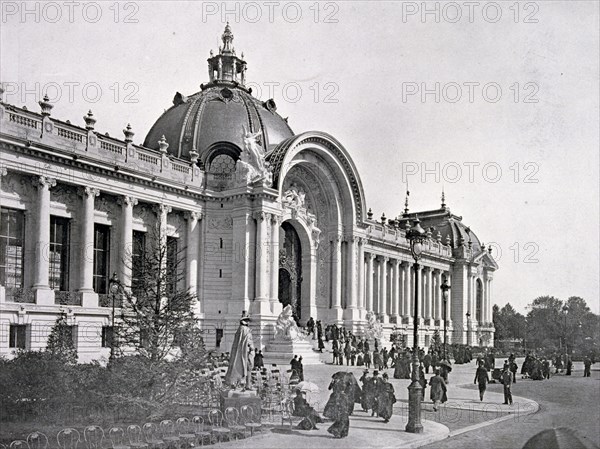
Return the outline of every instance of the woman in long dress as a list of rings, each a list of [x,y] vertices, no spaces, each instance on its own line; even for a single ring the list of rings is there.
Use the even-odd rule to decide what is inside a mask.
[[[333,391],[325,408],[324,412],[324,416],[334,420],[333,424],[326,430],[336,438],[343,438],[347,436],[349,431],[349,417],[348,404],[349,402],[347,393],[345,391],[344,381],[340,380],[334,380],[330,386]]]
[[[393,413],[393,405],[396,401],[396,399],[393,386],[389,383],[388,378],[388,374],[384,373],[378,387],[378,416],[384,419],[384,423],[388,423]]]
[[[435,370],[435,376],[431,378],[429,382],[430,388],[430,398],[434,404],[433,408],[436,412],[441,402],[445,402],[446,392],[446,384],[444,380],[440,375],[440,371],[439,368]]]

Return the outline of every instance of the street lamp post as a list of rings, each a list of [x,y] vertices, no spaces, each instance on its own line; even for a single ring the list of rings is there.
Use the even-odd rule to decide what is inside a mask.
[[[567,341],[567,315],[569,311],[569,308],[566,304],[562,309],[564,313],[564,330],[563,334],[564,354],[564,362],[565,370],[568,362]]]
[[[418,275],[418,270],[419,266],[418,262],[421,257],[423,249],[423,244],[426,239],[426,233],[420,225],[420,222],[416,216],[412,227],[407,231],[406,235],[414,261],[413,265],[415,274],[414,299],[413,336],[413,346],[412,361],[413,365],[412,372],[412,381],[408,388],[409,392],[409,415],[407,424],[405,430],[411,433],[423,433],[423,427],[421,420],[422,387],[419,382],[418,331],[418,318],[419,314],[418,307],[419,282]]]
[[[114,358],[115,346],[115,299],[117,295],[119,289],[120,283],[116,272],[115,271],[109,281],[109,290],[111,295],[112,303],[111,333],[110,338],[111,338],[110,345],[110,358],[111,362]]]
[[[470,318],[471,314],[472,313],[468,312],[464,315],[466,315],[466,322],[467,328],[466,332],[467,338],[467,343],[466,341],[467,346],[470,346]]]
[[[443,359],[447,361],[447,353],[446,355],[447,347],[447,301],[449,297],[449,291],[451,287],[450,287],[446,278],[440,287],[442,291],[443,300],[444,304],[444,313],[443,317],[444,321],[444,342]]]

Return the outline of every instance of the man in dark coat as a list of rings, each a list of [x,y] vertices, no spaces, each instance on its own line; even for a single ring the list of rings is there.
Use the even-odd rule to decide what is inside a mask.
[[[260,370],[264,367],[264,363],[263,359],[264,357],[262,353],[263,352],[256,349],[255,348],[254,363],[254,369]]]
[[[510,404],[511,406],[513,402],[511,389],[512,385],[512,380],[513,376],[509,369],[505,366],[501,378],[503,384],[504,390],[504,404],[506,405]]]
[[[381,350],[383,368],[387,369],[388,367],[389,354],[387,348],[385,347]]]
[[[586,356],[584,360],[584,377],[591,377],[591,367],[592,363],[590,358]]]
[[[488,373],[484,366],[484,362],[480,362],[478,367],[476,371],[474,382],[478,384],[479,390],[480,401],[483,401],[485,390],[486,392],[486,387],[489,382],[489,378]]]
[[[423,363],[426,375],[427,374],[429,374],[429,369],[431,365],[432,361],[432,356],[430,352],[426,353],[423,358]]]
[[[381,354],[378,350],[374,350],[373,353],[373,362],[374,368],[378,369],[379,370],[383,370],[383,364]]]
[[[346,342],[344,348],[344,355],[346,359],[346,365],[349,366],[351,361],[352,350],[350,344],[349,340],[346,340]]]
[[[384,419],[384,423],[388,423],[393,413],[393,404],[397,401],[394,393],[394,389],[392,385],[388,380],[388,374],[384,373],[379,383],[378,388],[377,400],[378,412],[378,416]]]
[[[364,354],[364,365],[367,367],[365,368],[370,368],[371,366],[371,356],[369,351],[365,351]]]

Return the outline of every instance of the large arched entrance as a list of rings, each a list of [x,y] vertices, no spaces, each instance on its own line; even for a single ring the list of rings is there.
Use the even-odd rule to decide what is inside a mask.
[[[280,246],[279,263],[279,286],[278,297],[283,306],[291,305],[295,320],[299,321],[303,319],[302,314],[302,249],[300,239],[295,229],[290,223],[285,222],[281,224],[280,233],[280,242],[284,243]]]

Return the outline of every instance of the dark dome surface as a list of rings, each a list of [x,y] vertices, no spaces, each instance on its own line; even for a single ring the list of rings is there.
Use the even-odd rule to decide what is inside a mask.
[[[178,157],[189,159],[191,150],[195,149],[199,154],[200,161],[206,163],[215,149],[226,147],[242,151],[244,129],[252,132],[262,131],[261,142],[267,152],[284,140],[294,135],[286,120],[276,113],[276,107],[273,100],[262,102],[254,97],[245,89],[226,82],[214,83],[190,97],[185,97],[178,93],[174,99],[174,105],[162,114],[150,130],[144,142],[144,146],[155,149],[159,148],[158,140],[164,135],[169,145],[167,152]]]

